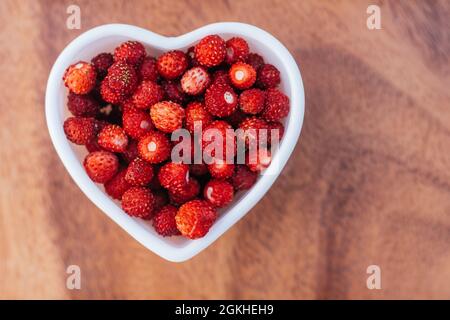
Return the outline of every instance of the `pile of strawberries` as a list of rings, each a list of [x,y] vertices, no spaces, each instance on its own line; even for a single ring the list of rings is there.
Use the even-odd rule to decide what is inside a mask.
[[[67,107],[73,115],[64,121],[64,130],[67,137],[73,143],[85,146],[89,152],[84,161],[85,171],[94,182],[104,184],[105,190],[112,198],[120,200],[123,210],[131,216],[151,220],[156,231],[163,236],[182,235],[192,239],[203,237],[217,218],[217,208],[224,207],[232,202],[235,192],[251,188],[257,178],[258,173],[270,164],[270,151],[266,157],[253,159],[245,164],[232,164],[217,160],[211,164],[189,164],[171,161],[171,151],[176,143],[171,141],[170,136],[176,129],[185,128],[192,134],[199,122],[204,129],[215,128],[226,136],[229,129],[279,129],[281,138],[284,128],[279,120],[289,115],[289,98],[277,88],[280,82],[280,72],[272,64],[266,64],[260,55],[249,52],[249,46],[243,38],[235,37],[226,41],[217,35],[209,35],[185,52],[177,50],[167,52],[156,58],[147,55],[143,45],[135,40],[123,43],[115,49],[113,54],[101,53],[88,62],[81,61],[68,67],[63,78],[65,84],[69,90]],[[246,135],[247,140],[257,138]],[[236,140],[233,136],[233,149]]]

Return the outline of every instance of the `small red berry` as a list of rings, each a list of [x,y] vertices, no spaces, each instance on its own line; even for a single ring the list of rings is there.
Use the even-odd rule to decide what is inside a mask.
[[[204,197],[209,203],[215,207],[222,207],[226,206],[231,203],[233,199],[234,191],[233,186],[228,182],[224,180],[211,179],[206,185],[203,193]]]
[[[237,165],[234,173],[232,177],[231,176],[231,181],[235,190],[237,191],[250,189],[255,183],[257,178],[257,173],[252,171],[250,171],[248,167],[244,165]]]
[[[154,202],[154,196],[148,188],[140,187],[130,187],[122,196],[122,208],[128,215],[142,218],[147,216],[152,213]]]
[[[177,81],[173,81],[167,80],[162,82],[162,86],[165,93],[165,99],[179,104],[183,104],[187,99],[187,97],[186,93],[182,91],[181,84]]]
[[[259,54],[253,53],[249,53],[246,58],[245,62],[250,65],[257,71],[264,65],[264,60]]]
[[[156,59],[152,57],[145,57],[138,71],[138,75],[140,76],[140,79],[145,80],[156,82],[158,78],[158,74],[157,67]]]
[[[103,80],[104,78],[107,74],[108,68],[113,64],[114,60],[112,54],[108,53],[100,53],[91,60],[91,62],[95,69],[97,73],[97,76],[98,80]]]
[[[171,150],[171,146],[169,140],[165,134],[161,132],[157,131],[151,131],[139,141],[138,148],[139,156],[143,159],[150,163],[160,163],[164,161],[170,157]]]
[[[275,121],[285,117],[289,114],[290,105],[289,98],[283,93],[280,90],[273,88],[266,90],[266,96],[265,107],[261,115],[265,119],[269,121]]]
[[[214,84],[209,87],[206,91],[205,96],[205,106],[208,111],[213,115],[219,117],[225,117],[230,115],[236,110],[238,101],[238,97],[234,91],[230,86],[222,84]]]
[[[119,166],[119,161],[116,155],[110,152],[106,151],[97,151],[88,154],[85,158],[83,164],[87,174],[94,182],[101,183],[105,183],[115,176],[118,170]]]
[[[120,200],[125,191],[126,191],[132,186],[125,180],[126,171],[124,168],[123,170],[119,171],[114,177],[104,184],[106,193],[114,199]]]
[[[124,130],[120,126],[116,125],[107,125],[102,129],[98,135],[98,142],[100,146],[106,150],[113,152],[125,152],[128,142],[128,138]]]
[[[278,69],[274,66],[270,64],[265,64],[258,69],[257,79],[257,83],[260,87],[264,89],[273,88],[277,86],[280,82],[280,73]]]
[[[172,203],[178,206],[187,202],[197,197],[200,191],[200,185],[196,179],[192,178],[190,178],[188,184],[185,186],[181,188],[177,188],[175,191],[169,190],[169,196]]]
[[[99,125],[98,121],[93,118],[70,117],[65,120],[63,127],[66,136],[68,140],[76,144],[80,145],[84,145],[90,142],[96,135],[99,129]]]
[[[252,144],[256,147],[261,143],[267,143],[268,135],[268,125],[266,121],[262,119],[255,117],[251,117],[246,119],[240,123],[239,127],[242,131],[242,135],[238,135],[238,139],[240,138],[244,140],[247,147]],[[264,139],[266,141],[260,141],[260,139]]]
[[[162,186],[167,189],[175,192],[185,187],[189,182],[189,166],[183,163],[179,163],[169,162],[161,167],[158,174],[158,178]]]
[[[220,64],[224,61],[226,54],[226,44],[224,40],[220,36],[216,35],[209,35],[200,40],[200,42],[195,46],[194,51],[196,60],[202,65],[206,67],[212,67],[216,66]]]
[[[96,151],[100,151],[104,149],[98,144],[97,136],[94,136],[89,142],[84,145],[89,153]]]
[[[164,95],[164,91],[159,85],[152,81],[144,80],[139,85],[134,92],[132,97],[132,101],[136,108],[143,109],[148,109],[153,105],[159,102],[163,99]]]
[[[167,101],[162,101],[151,106],[150,111],[150,115],[152,120],[155,127],[163,132],[170,133],[182,127],[185,114],[184,109],[178,104],[173,102]]]
[[[208,169],[212,177],[219,179],[225,179],[230,178],[233,174],[235,165],[232,163],[227,163],[224,161],[220,159],[216,159],[213,163],[208,165]]]
[[[163,207],[154,214],[153,221],[153,225],[157,233],[165,237],[170,236],[181,235],[180,231],[177,229],[177,225],[175,219],[178,209],[172,205],[168,205]]]
[[[98,112],[100,107],[98,102],[90,95],[79,95],[72,92],[69,92],[67,105],[69,110],[74,116],[83,117],[91,117],[95,116]]]
[[[246,160],[246,164],[251,171],[256,172],[260,172],[267,168],[270,164],[271,162],[271,155],[270,151],[265,148],[260,148],[255,152],[251,152],[247,154]]]
[[[181,79],[181,84],[182,90],[186,93],[190,95],[197,95],[201,93],[206,89],[210,82],[210,77],[207,71],[202,67],[195,67],[185,72]]]
[[[219,69],[220,70],[216,70],[212,75],[212,84],[221,84],[230,86],[232,85],[227,70]]]
[[[149,114],[145,111],[134,108],[129,108],[123,112],[122,119],[123,128],[127,135],[135,139],[139,139],[141,138],[153,129],[153,125]]]
[[[249,53],[249,47],[247,41],[242,38],[238,37],[234,37],[226,41],[226,61],[228,64],[232,64],[238,61],[244,61]]]
[[[227,157],[234,158],[236,151],[236,140],[235,133],[233,129],[230,124],[225,121],[221,120],[216,120],[211,123],[203,129],[202,140],[202,148],[204,153],[213,157],[220,159],[226,159]],[[222,141],[222,154],[216,154],[216,150],[219,146]],[[208,152],[210,148],[212,148],[211,152]],[[219,139],[219,134],[221,141],[215,139]]]
[[[66,70],[63,79],[64,83],[67,88],[74,93],[79,94],[86,94],[90,92],[94,87],[96,83],[96,72],[94,67],[90,64],[83,61],[81,61],[69,66]]]
[[[157,69],[160,75],[165,78],[171,80],[175,79],[181,76],[185,71],[188,67],[188,59],[185,53],[179,50],[174,50],[165,53],[158,58],[157,63]]]
[[[114,61],[120,61],[125,62],[134,66],[137,66],[141,64],[146,54],[144,46],[140,43],[136,41],[128,41],[123,43],[115,49],[114,54]]]
[[[108,70],[108,74],[103,81],[108,83],[108,86],[114,91],[120,94],[127,95],[131,94],[136,88],[138,84],[138,79],[137,74],[133,66],[124,62],[118,61],[113,64]]]
[[[217,213],[215,209],[207,202],[203,200],[192,200],[182,205],[179,209],[175,218],[178,230],[182,233],[181,234],[191,239],[195,239],[200,238],[206,235],[210,228],[217,218]]]
[[[200,102],[192,102],[188,104],[185,110],[186,118],[186,122],[185,127],[190,133],[194,133],[194,130],[196,126],[202,125],[202,128],[204,128],[212,122],[213,118],[211,114],[205,109],[204,105]]]
[[[121,154],[123,159],[125,160],[125,162],[129,163],[139,156],[137,146],[138,145],[136,140],[130,139],[129,140],[126,150]]]
[[[109,86],[107,79],[106,79],[101,82],[100,89],[100,93],[103,100],[108,103],[114,104],[118,104],[122,103],[125,99],[126,95],[120,92],[117,92],[111,88]]]
[[[150,183],[152,179],[154,174],[152,165],[145,161],[139,158],[135,158],[129,165],[127,169],[125,178],[127,182],[134,186],[144,186]]]
[[[237,62],[232,65],[229,71],[229,77],[234,87],[241,89],[247,89],[251,87],[255,83],[256,79],[256,72],[253,67],[248,64],[241,62]]]
[[[278,141],[280,141],[284,134],[284,126],[281,122],[277,121],[272,121],[274,122],[269,122],[267,123],[268,127],[268,143],[270,144],[272,140],[272,130],[278,130]]]
[[[253,89],[245,90],[240,94],[239,99],[239,106],[242,111],[246,113],[255,115],[263,111],[264,107],[265,99],[265,95],[264,91],[255,88]]]

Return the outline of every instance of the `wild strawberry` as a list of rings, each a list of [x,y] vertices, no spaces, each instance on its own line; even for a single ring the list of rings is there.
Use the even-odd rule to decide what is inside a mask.
[[[100,107],[97,101],[90,95],[79,95],[72,92],[69,92],[67,105],[69,110],[74,116],[83,117],[91,117],[95,116],[98,112]]]
[[[152,120],[155,127],[163,132],[170,133],[182,127],[185,114],[184,109],[178,104],[173,102],[167,101],[162,101],[151,106],[150,111],[150,115]]]
[[[119,163],[118,159],[116,155],[110,152],[106,151],[97,151],[88,154],[85,158],[83,164],[87,174],[94,182],[101,183],[105,183],[115,176],[117,172],[119,167]]]
[[[100,88],[100,92],[102,99],[106,102],[113,104],[118,104],[122,103],[125,99],[126,95],[120,92],[116,92],[116,91],[109,87],[108,81],[106,79],[101,82]]]
[[[179,209],[175,218],[177,226],[177,228],[181,233],[183,235],[191,239],[195,239],[200,238],[206,235],[210,228],[217,218],[217,213],[215,209],[207,202],[203,200],[192,200],[182,205]]]
[[[154,199],[153,195],[148,188],[140,187],[130,187],[122,196],[122,208],[128,215],[142,218],[147,216],[151,213],[153,209]]]
[[[181,79],[181,86],[183,91],[190,95],[197,95],[201,93],[206,89],[210,82],[210,77],[208,73],[204,68],[200,67],[195,67],[185,72]]]
[[[148,109],[154,104],[159,102],[163,99],[164,95],[164,91],[159,85],[152,81],[144,80],[139,85],[136,89],[132,96],[132,101],[136,108],[143,109]]]
[[[267,123],[268,127],[268,142],[271,143],[272,139],[272,130],[278,130],[278,141],[280,141],[284,134],[284,126],[281,122],[277,121],[272,121],[274,122],[269,122]]]
[[[221,84],[230,86],[232,85],[228,74],[228,71],[221,69],[217,70],[212,74],[212,84]]]
[[[236,109],[231,115],[225,118],[225,120],[235,128],[238,128],[239,124],[248,117],[248,115],[244,113],[239,109]]]
[[[135,158],[129,165],[127,169],[125,178],[127,182],[134,186],[144,186],[150,183],[152,179],[154,174],[152,165],[145,161],[139,158]]]
[[[97,73],[97,79],[102,81],[107,74],[108,69],[113,63],[114,62],[113,57],[110,53],[100,53],[91,60],[91,62],[95,69]]]
[[[157,131],[151,131],[139,141],[138,148],[139,156],[143,159],[150,163],[160,163],[164,161],[170,157],[171,150],[171,146],[169,140],[165,134],[161,132]]]
[[[66,69],[63,79],[64,83],[67,88],[74,93],[79,94],[86,94],[90,92],[94,88],[96,81],[96,73],[95,69],[92,65],[84,61],[80,61],[70,66]]]
[[[158,78],[158,74],[157,67],[156,59],[152,57],[145,57],[142,63],[139,68],[138,73],[138,74],[142,80],[146,80],[154,82],[156,82]]]
[[[247,89],[251,87],[255,83],[256,79],[256,72],[253,67],[248,64],[241,62],[235,62],[229,70],[229,77],[231,81],[233,86],[239,89]]]
[[[239,106],[242,111],[248,114],[252,114],[254,115],[259,113],[263,111],[265,99],[265,95],[264,91],[257,89],[250,89],[242,92],[239,97]]]
[[[180,235],[180,231],[177,229],[177,225],[175,219],[177,212],[177,208],[171,205],[167,205],[158,210],[155,214],[153,218],[153,226],[156,232],[161,235],[165,237],[169,236]]]
[[[104,149],[98,144],[97,136],[95,135],[90,141],[85,144],[85,146],[88,152],[90,153],[96,151],[100,151]]]
[[[136,88],[138,84],[138,79],[137,74],[133,66],[124,62],[119,61],[114,63],[108,70],[108,74],[103,81],[107,82],[109,87],[114,91],[120,94],[127,95],[131,94]]]
[[[262,171],[268,167],[270,165],[271,161],[271,155],[270,151],[265,148],[260,148],[255,152],[251,152],[247,154],[246,160],[246,164],[250,170],[254,172],[258,172]]]
[[[66,136],[68,140],[76,144],[80,145],[84,145],[90,142],[96,135],[98,131],[98,121],[93,118],[70,117],[65,120],[63,127]]]
[[[179,50],[174,50],[165,53],[157,59],[157,69],[160,75],[166,79],[172,80],[177,78],[181,76],[185,71],[188,67],[188,59],[185,53]]]
[[[127,135],[135,139],[140,139],[150,131],[154,128],[149,114],[145,111],[134,108],[129,108],[123,112],[122,118],[123,128]]]
[[[134,66],[137,66],[141,64],[146,54],[144,46],[140,43],[136,41],[128,41],[123,43],[119,46],[115,48],[114,53],[114,61],[122,61]]]
[[[169,162],[161,167],[158,174],[158,178],[160,182],[163,187],[174,192],[183,188],[189,183],[189,166],[185,164],[179,163]]]
[[[274,88],[266,90],[266,96],[265,107],[261,115],[265,119],[269,121],[275,121],[285,117],[289,114],[290,105],[289,98],[283,93],[279,90]]]
[[[234,37],[226,41],[226,61],[228,64],[232,64],[238,61],[244,61],[249,53],[249,47],[247,41],[242,38],[238,37]]]
[[[128,138],[124,130],[120,126],[116,125],[107,125],[102,129],[98,135],[98,142],[100,146],[106,150],[113,152],[125,152],[128,142]]]
[[[114,199],[120,200],[121,199],[124,192],[128,190],[131,186],[126,180],[125,177],[126,173],[126,169],[123,169],[117,173],[114,177],[107,182],[104,185],[106,193]]]
[[[190,175],[197,176],[197,177],[200,176],[206,175],[209,171],[207,165],[203,163],[199,163],[201,164],[191,164],[189,169]]]
[[[219,179],[225,179],[229,178],[233,175],[234,169],[234,164],[232,163],[227,163],[223,160],[219,159],[215,159],[214,163],[208,164],[208,169],[212,177]]]
[[[264,60],[259,54],[253,53],[249,53],[246,58],[245,61],[246,63],[250,65],[258,72],[258,71],[264,64]]]
[[[267,143],[268,133],[268,126],[267,122],[262,119],[255,117],[251,117],[246,119],[240,123],[239,127],[242,131],[242,135],[238,135],[238,139],[240,138],[244,140],[247,147],[252,144],[256,147],[261,143]],[[260,139],[264,139],[266,141],[261,141]]]
[[[212,115],[220,117],[225,117],[230,115],[236,110],[238,101],[237,95],[231,87],[227,85],[219,84],[214,84],[209,87],[206,91],[205,96],[205,107]]]
[[[257,79],[257,83],[260,87],[265,89],[272,88],[276,87],[280,82],[280,73],[278,69],[274,66],[270,64],[265,64],[258,69]]]
[[[121,154],[126,163],[128,163],[132,162],[135,158],[139,156],[138,151],[137,145],[138,145],[136,140],[130,139],[129,140],[126,150]]]
[[[185,110],[186,118],[186,122],[185,127],[190,133],[194,133],[195,127],[201,124],[203,129],[212,122],[213,118],[211,114],[206,110],[201,102],[192,102],[188,104]]]
[[[202,147],[204,153],[216,158],[221,159],[234,158],[236,151],[236,143],[235,134],[233,128],[226,121],[220,120],[214,121],[203,129],[202,140]],[[222,154],[216,154],[216,149],[219,148],[220,141],[218,140],[216,143],[216,139],[219,139],[219,133],[221,137],[222,147]],[[211,152],[208,152],[210,148],[212,148]]]
[[[184,104],[187,99],[187,96],[185,92],[183,92],[180,82],[167,80],[162,82],[162,87],[165,93],[165,96],[167,100],[180,104]]]
[[[224,40],[220,36],[216,35],[210,35],[205,37],[195,46],[194,51],[196,60],[202,65],[206,67],[211,67],[216,66],[223,62],[225,58],[226,54],[226,45]]]
[[[231,181],[233,186],[236,191],[249,189],[255,184],[257,177],[257,173],[249,170],[247,166],[243,165],[237,165],[233,175],[231,178]]]
[[[172,203],[178,206],[191,200],[195,198],[199,194],[200,190],[200,185],[196,179],[192,178],[190,178],[188,184],[185,186],[177,189],[173,191],[169,189],[169,197]]]
[[[204,197],[212,206],[217,207],[222,207],[226,206],[232,202],[234,193],[233,186],[228,182],[224,180],[212,179],[206,185],[203,192]]]

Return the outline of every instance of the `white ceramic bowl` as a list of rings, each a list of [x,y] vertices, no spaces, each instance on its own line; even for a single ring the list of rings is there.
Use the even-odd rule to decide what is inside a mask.
[[[75,182],[92,202],[140,243],[153,252],[170,261],[179,262],[189,259],[210,245],[248,212],[265,194],[278,176],[292,152],[298,140],[302,126],[304,114],[304,91],[300,72],[295,61],[289,52],[278,40],[268,33],[254,26],[246,24],[226,22],[211,24],[178,37],[165,37],[135,26],[120,24],[112,24],[96,27],[84,33],[71,42],[61,53],[54,64],[49,76],[46,92],[46,116],[48,129],[55,148],[65,167]],[[75,146],[66,139],[63,129],[63,123],[68,114],[66,103],[67,90],[64,86],[62,79],[65,69],[71,64],[81,60],[89,61],[92,57],[101,52],[112,52],[115,47],[122,42],[130,39],[139,41],[145,45],[148,53],[157,57],[163,51],[175,49],[186,50],[208,34],[218,34],[226,39],[239,35],[248,41],[251,51],[261,54],[267,62],[276,66],[281,72],[281,89],[289,96],[291,104],[290,112],[285,121],[285,133],[278,150],[273,157],[270,174],[261,175],[252,189],[238,194],[233,204],[221,211],[221,215],[205,237],[195,240],[191,240],[180,237],[165,238],[158,235],[149,222],[129,216],[122,211],[120,204],[107,196],[102,186],[92,182],[83,169],[82,162],[86,153],[84,147]]]

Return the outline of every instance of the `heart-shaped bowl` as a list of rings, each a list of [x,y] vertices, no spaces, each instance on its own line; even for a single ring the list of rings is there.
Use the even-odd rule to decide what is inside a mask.
[[[304,114],[304,92],[302,80],[297,64],[286,48],[272,35],[252,25],[230,22],[209,24],[179,37],[165,37],[135,26],[120,24],[110,24],[96,27],[84,33],[71,42],[60,54],[53,66],[48,79],[45,102],[47,125],[54,146],[65,167],[75,182],[90,200],[114,221],[145,247],[169,261],[178,262],[188,260],[214,242],[249,211],[265,194],[278,176],[292,152],[298,140],[302,126]],[[62,80],[65,69],[70,65],[80,60],[88,61],[100,52],[111,52],[120,43],[129,40],[135,40],[144,44],[149,55],[157,56],[166,51],[175,49],[186,50],[208,34],[217,34],[227,39],[237,35],[248,41],[251,50],[263,56],[266,62],[275,65],[281,73],[281,89],[290,99],[291,106],[289,116],[284,120],[285,132],[278,149],[273,155],[272,162],[265,174],[259,176],[256,184],[248,191],[238,193],[231,205],[220,211],[219,217],[205,237],[195,240],[178,237],[165,238],[158,235],[149,222],[128,216],[121,208],[120,203],[111,199],[104,191],[103,186],[93,183],[85,172],[82,163],[87,152],[84,147],[73,145],[66,139],[63,129],[63,122],[68,115],[67,106],[67,91]]]

